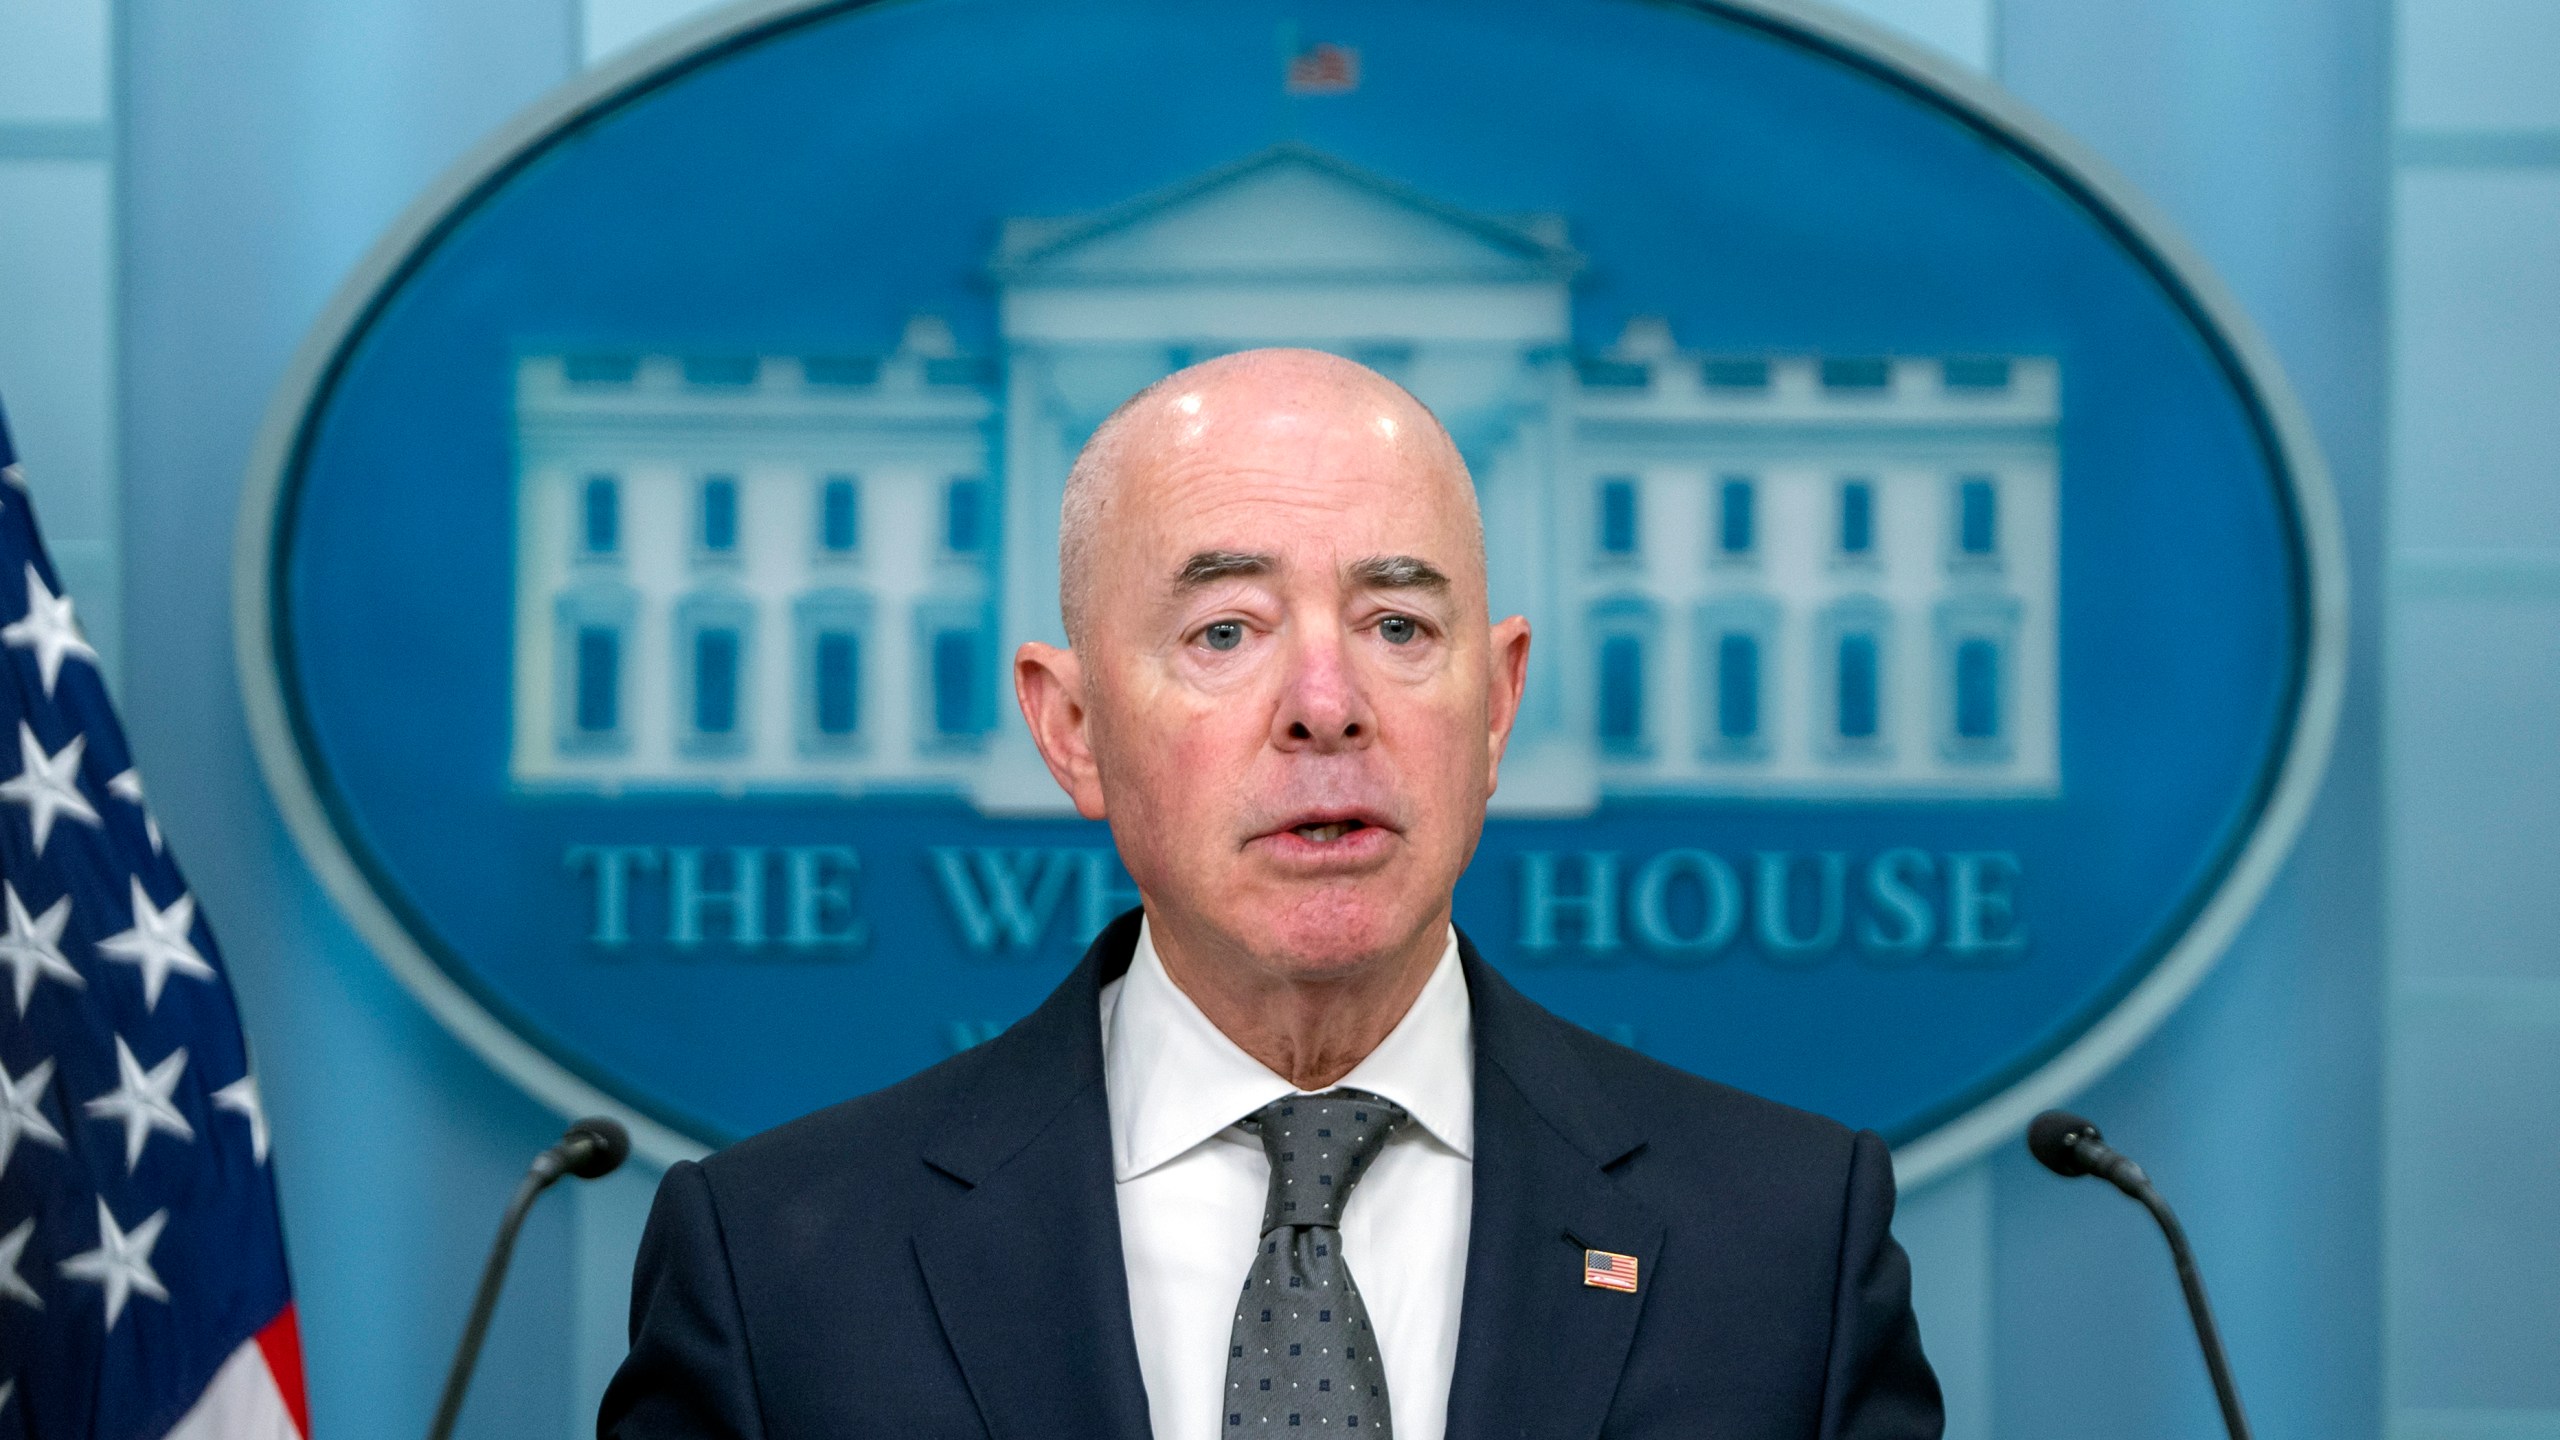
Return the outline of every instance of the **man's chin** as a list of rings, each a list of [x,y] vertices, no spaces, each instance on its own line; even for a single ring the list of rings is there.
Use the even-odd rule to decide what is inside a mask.
[[[1309,981],[1351,978],[1380,964],[1397,962],[1413,947],[1423,919],[1406,906],[1376,903],[1363,896],[1335,891],[1305,897],[1247,921],[1244,931],[1265,967],[1290,978]]]

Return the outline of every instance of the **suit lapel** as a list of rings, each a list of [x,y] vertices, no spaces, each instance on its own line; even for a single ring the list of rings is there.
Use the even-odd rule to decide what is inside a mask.
[[[987,1045],[981,1081],[923,1158],[962,1186],[916,1231],[915,1250],[940,1321],[990,1433],[1001,1440],[1068,1435],[1144,1436],[1148,1430],[1146,1400],[1134,1342],[1110,1162],[1111,1146],[1096,1012],[1100,985],[1127,965],[1137,932],[1134,912],[1102,932],[1075,973],[1038,1011]]]
[[[1659,1217],[1624,1192],[1608,1171],[1643,1146],[1643,1137],[1581,1068],[1558,1019],[1539,1009],[1491,971],[1461,936],[1476,1034],[1474,1196],[1459,1343],[1447,1417],[1450,1440],[1521,1433],[1524,1421],[1540,1436],[1596,1436],[1619,1380],[1661,1252],[1664,1229]],[[1584,1284],[1585,1248],[1632,1256],[1638,1265],[1638,1290],[1631,1294]]]

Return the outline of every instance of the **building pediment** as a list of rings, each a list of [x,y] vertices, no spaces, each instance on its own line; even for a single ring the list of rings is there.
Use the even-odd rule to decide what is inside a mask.
[[[1553,283],[1568,279],[1583,262],[1566,241],[1562,217],[1490,215],[1454,207],[1320,151],[1293,143],[1274,147],[1158,192],[1081,217],[1006,220],[991,270],[1007,286],[1111,284],[1202,280]]]

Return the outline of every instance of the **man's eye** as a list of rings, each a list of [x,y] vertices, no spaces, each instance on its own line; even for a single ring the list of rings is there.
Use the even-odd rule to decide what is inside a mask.
[[[1234,650],[1240,644],[1245,634],[1239,622],[1217,622],[1207,627],[1203,633],[1203,641],[1210,649],[1222,651]]]
[[[1389,644],[1401,646],[1409,643],[1419,635],[1419,628],[1416,621],[1409,617],[1401,616],[1389,616],[1380,622],[1379,633]]]

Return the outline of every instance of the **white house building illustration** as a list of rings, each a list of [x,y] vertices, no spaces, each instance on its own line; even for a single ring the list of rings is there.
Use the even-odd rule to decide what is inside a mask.
[[[1263,344],[1311,345],[1359,359],[1403,383],[1445,420],[1471,464],[1485,513],[1495,615],[1527,614],[1535,636],[1528,702],[1495,805],[1508,813],[1577,814],[1611,798],[1757,796],[1827,799],[2026,797],[2058,792],[2058,365],[2030,356],[1740,355],[1685,352],[1664,322],[1641,318],[1596,347],[1572,334],[1570,290],[1581,264],[1561,216],[1471,214],[1303,146],[1280,146],[1095,215],[1004,221],[989,272],[998,294],[996,353],[964,354],[940,319],[917,316],[892,354],[539,353],[519,357],[513,781],[528,790],[958,794],[989,814],[1065,810],[1010,702],[1009,654],[1023,638],[1060,640],[1055,547],[1060,491],[1074,452],[1110,409],[1140,386],[1198,358]]]

